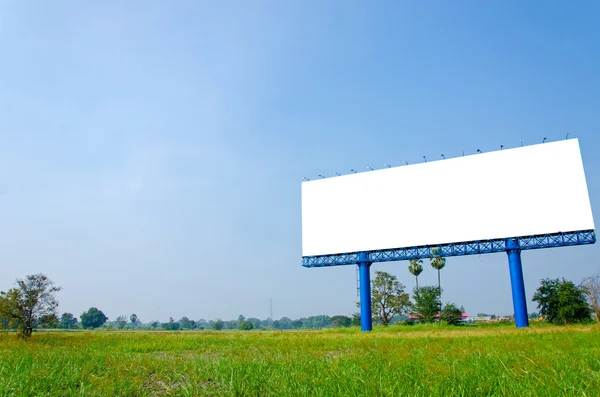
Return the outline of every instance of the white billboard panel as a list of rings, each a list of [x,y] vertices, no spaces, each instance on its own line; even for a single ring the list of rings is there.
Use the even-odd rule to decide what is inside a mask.
[[[562,141],[418,164],[310,181],[302,183],[302,256],[308,256],[344,253],[533,235],[595,229],[578,139]]]

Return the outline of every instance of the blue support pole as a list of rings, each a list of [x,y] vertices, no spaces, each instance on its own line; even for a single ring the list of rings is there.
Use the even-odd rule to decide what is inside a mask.
[[[361,330],[364,332],[371,331],[372,329],[371,297],[370,272],[370,266],[371,264],[368,260],[368,253],[362,251],[359,255],[359,262],[358,262],[360,278],[360,302],[361,324]]]
[[[518,328],[523,328],[529,326],[525,291],[521,258],[521,251],[517,239],[508,239],[506,245],[509,263],[509,267],[512,291],[513,303],[516,326]]]

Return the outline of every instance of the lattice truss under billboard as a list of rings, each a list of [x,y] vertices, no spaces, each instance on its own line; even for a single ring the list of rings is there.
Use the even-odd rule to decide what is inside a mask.
[[[363,331],[371,330],[370,295],[370,267],[372,263],[438,256],[459,256],[500,252],[508,252],[516,327],[528,327],[527,311],[520,255],[521,250],[592,244],[596,242],[595,229],[578,139],[561,141],[431,162],[303,182],[302,187],[302,241],[303,267],[316,267],[358,264],[360,272],[361,319]]]

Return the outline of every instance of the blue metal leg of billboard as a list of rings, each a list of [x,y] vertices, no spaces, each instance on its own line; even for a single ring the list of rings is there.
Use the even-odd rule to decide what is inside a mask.
[[[370,267],[371,263],[367,261],[367,253],[361,253],[359,258],[363,260],[358,263],[360,276],[360,304],[361,324],[361,328],[363,332],[371,331],[372,329],[371,297],[370,272]]]
[[[507,251],[508,257],[512,291],[513,303],[515,320],[517,328],[523,328],[529,326],[525,291],[520,249],[518,243],[515,239],[509,239],[507,242]]]

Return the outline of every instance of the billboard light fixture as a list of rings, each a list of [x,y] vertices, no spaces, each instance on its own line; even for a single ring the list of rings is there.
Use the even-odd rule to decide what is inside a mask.
[[[447,159],[446,158],[444,154],[441,154],[441,156],[443,159]]]
[[[503,150],[504,145],[500,145],[500,149]]]
[[[370,171],[374,171],[374,169],[372,167],[368,166],[367,165],[367,169],[372,170]]]
[[[337,172],[334,172],[334,175],[339,176],[341,175]]]
[[[358,172],[353,169],[349,170],[354,173],[356,173]]]
[[[544,144],[547,140],[546,136],[545,138],[544,136],[542,144],[543,142]]]
[[[568,133],[567,132],[566,137],[565,139],[569,139],[570,135],[570,133]]]
[[[317,175],[323,179],[326,179],[324,178],[326,177],[321,174]]]
[[[481,153],[480,154],[483,152],[479,149],[477,149],[477,153]]]
[[[409,165],[407,161],[405,160],[403,162],[405,165]]]
[[[426,156],[423,156],[424,162],[427,162],[427,160]]]
[[[391,168],[392,167],[388,164],[386,163],[384,164],[387,168]]]
[[[310,181],[310,179],[306,177],[303,177],[304,180],[309,181]]]

